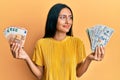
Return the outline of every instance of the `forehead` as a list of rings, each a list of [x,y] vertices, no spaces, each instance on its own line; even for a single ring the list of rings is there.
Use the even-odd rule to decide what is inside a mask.
[[[62,14],[67,15],[72,15],[71,11],[67,8],[63,8],[60,12],[59,14],[62,15]]]

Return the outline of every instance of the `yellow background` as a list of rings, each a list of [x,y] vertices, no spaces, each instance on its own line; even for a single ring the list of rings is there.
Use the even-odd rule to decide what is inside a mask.
[[[114,29],[115,31],[113,35],[108,43],[106,47],[106,52],[104,60],[100,62],[97,62],[93,61],[88,70],[79,80],[119,80],[120,78],[120,28],[120,0],[0,0],[0,80],[36,80],[36,79],[27,66],[26,62],[22,60],[18,60],[13,58],[11,53],[10,50],[9,45],[3,34],[4,27],[5,28],[9,26],[20,26],[25,28],[29,30],[27,37],[25,45],[25,49],[29,56],[32,57],[33,49],[36,41],[42,37],[43,37],[44,33],[45,25],[47,14],[51,6],[52,6],[56,3],[64,3],[70,6],[73,11],[74,17],[74,21],[73,28],[74,36],[81,38],[84,42],[86,49],[87,55],[91,52],[88,37],[86,33],[86,29],[97,24],[103,24],[108,26]]]

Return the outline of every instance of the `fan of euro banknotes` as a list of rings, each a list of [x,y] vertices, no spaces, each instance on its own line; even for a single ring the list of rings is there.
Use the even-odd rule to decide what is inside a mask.
[[[18,43],[23,47],[24,47],[24,43],[26,39],[27,31],[25,28],[17,27],[11,26],[4,29],[4,34],[10,45],[11,41],[14,42]]]
[[[113,29],[107,26],[103,25],[95,25],[95,26],[88,28],[87,31],[90,42],[92,51],[94,51],[97,46],[106,46],[106,45],[110,39],[114,31]]]

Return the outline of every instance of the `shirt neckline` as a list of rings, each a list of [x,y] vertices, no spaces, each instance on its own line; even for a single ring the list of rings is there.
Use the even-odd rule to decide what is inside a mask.
[[[71,36],[67,36],[62,40],[56,40],[52,38],[50,39],[53,41],[57,43],[67,42],[65,41]]]

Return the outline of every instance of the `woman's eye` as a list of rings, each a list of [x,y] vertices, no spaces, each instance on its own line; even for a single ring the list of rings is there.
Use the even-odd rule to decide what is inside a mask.
[[[74,18],[71,16],[67,16],[69,17],[62,15],[61,14],[60,19],[64,20],[69,19],[67,20],[72,20]]]
[[[70,15],[69,19],[73,19],[72,15],[71,17]]]
[[[60,16],[60,19],[66,19],[66,17],[64,16]]]

